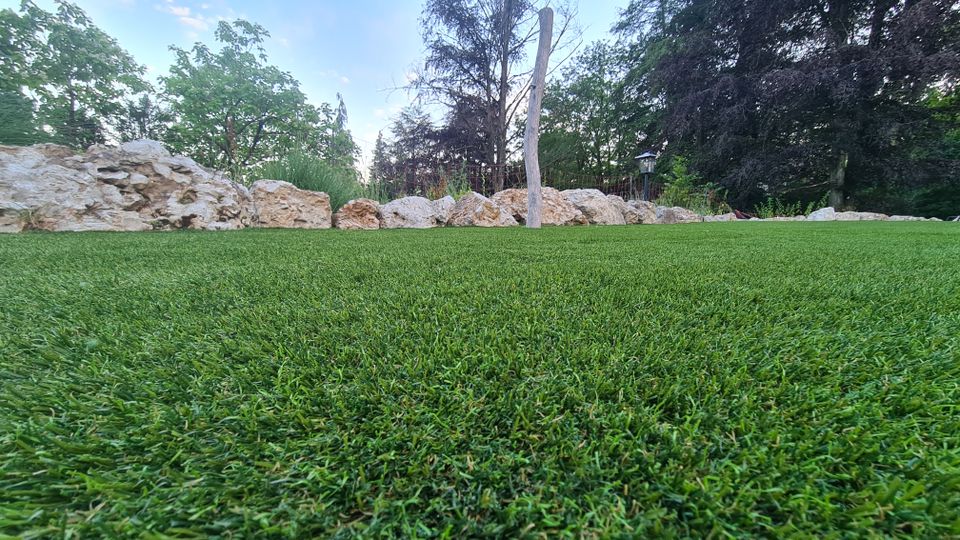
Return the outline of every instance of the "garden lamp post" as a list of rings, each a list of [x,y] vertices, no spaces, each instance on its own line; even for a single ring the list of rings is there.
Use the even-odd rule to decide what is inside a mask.
[[[654,171],[657,158],[657,155],[649,151],[647,151],[635,157],[634,159],[639,165],[641,174],[643,175],[642,201],[650,201],[650,176]]]

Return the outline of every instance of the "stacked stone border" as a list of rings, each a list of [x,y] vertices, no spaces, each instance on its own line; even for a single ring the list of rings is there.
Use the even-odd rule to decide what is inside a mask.
[[[172,156],[157,141],[139,140],[112,147],[96,145],[80,155],[63,146],[39,145],[28,147],[0,146],[0,233],[33,230],[62,231],[136,231],[185,229],[232,230],[250,227],[367,230],[406,228],[465,227],[506,227],[522,225],[526,221],[526,189],[508,189],[487,197],[473,191],[456,200],[449,196],[434,201],[418,196],[403,197],[384,204],[368,199],[352,199],[334,214],[327,194],[299,189],[288,182],[264,179],[256,181],[248,188],[230,180],[225,174],[202,167],[188,157]],[[658,206],[651,202],[628,200],[593,189],[558,190],[544,187],[543,224],[555,226],[596,225],[669,224],[739,221],[733,213],[704,216],[685,208]],[[755,221],[940,221],[936,219],[865,212],[841,212],[828,207],[805,216],[781,217]]]

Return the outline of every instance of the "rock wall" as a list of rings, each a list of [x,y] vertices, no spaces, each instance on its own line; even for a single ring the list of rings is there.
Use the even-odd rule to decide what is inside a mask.
[[[370,199],[351,200],[333,216],[327,194],[299,189],[286,181],[258,180],[248,189],[219,172],[206,169],[187,157],[173,156],[158,142],[140,139],[114,147],[95,145],[82,154],[65,147],[45,144],[28,147],[0,146],[0,232],[18,232],[26,230],[70,231],[136,231],[182,229],[228,230],[249,227],[371,229],[386,228],[428,228],[446,226],[504,227],[518,225],[526,220],[527,193],[525,189],[506,189],[488,198],[472,191],[457,201],[449,196],[433,201],[420,197],[404,197],[382,205]],[[548,225],[576,225],[671,224],[728,221],[738,221],[733,213],[706,217],[681,207],[662,207],[646,201],[630,201],[592,189],[557,190],[546,186],[543,190],[543,224]],[[828,206],[805,216],[781,217],[750,221],[940,221],[909,216],[891,216],[869,212],[838,212]]]

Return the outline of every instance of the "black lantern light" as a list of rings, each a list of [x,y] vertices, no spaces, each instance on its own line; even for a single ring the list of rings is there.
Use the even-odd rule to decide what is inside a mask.
[[[654,171],[657,158],[656,154],[650,151],[647,151],[634,158],[640,169],[641,174],[643,174],[643,180],[642,201],[650,201],[650,176]]]

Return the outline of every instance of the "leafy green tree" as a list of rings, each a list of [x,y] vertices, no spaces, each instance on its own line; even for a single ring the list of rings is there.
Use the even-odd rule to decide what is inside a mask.
[[[634,166],[632,158],[636,152],[648,120],[647,111],[642,105],[625,99],[623,86],[624,70],[618,50],[607,43],[599,42],[590,46],[565,69],[562,78],[550,85],[544,97],[540,144],[541,162],[546,170],[548,180],[561,181],[566,175],[606,177],[631,172]]]
[[[175,120],[167,132],[167,141],[176,151],[190,155],[205,165],[230,172],[242,178],[252,167],[295,150],[302,150],[343,167],[353,167],[357,148],[345,126],[345,109],[342,123],[338,123],[338,113],[325,104],[319,108],[308,103],[297,81],[288,73],[268,64],[262,41],[270,35],[261,25],[239,20],[231,23],[221,22],[216,31],[216,38],[224,46],[216,52],[197,42],[190,51],[172,47],[177,58],[168,76],[162,78],[165,97],[169,100]]]
[[[75,147],[84,147],[93,143],[104,142],[123,114],[122,97],[149,91],[150,87],[143,79],[144,70],[116,41],[94,25],[81,8],[66,1],[57,0],[55,12],[48,12],[25,0],[17,13],[9,9],[0,12],[0,73],[2,81],[4,118],[19,124],[9,136],[17,137],[26,133],[25,142],[44,131],[50,140]],[[30,106],[12,117],[10,111],[26,105]],[[26,110],[31,111],[32,125],[26,125]]]
[[[135,100],[125,100],[123,107],[123,113],[118,122],[118,130],[121,141],[143,139],[162,140],[172,118],[171,112],[158,103],[146,93]]]

